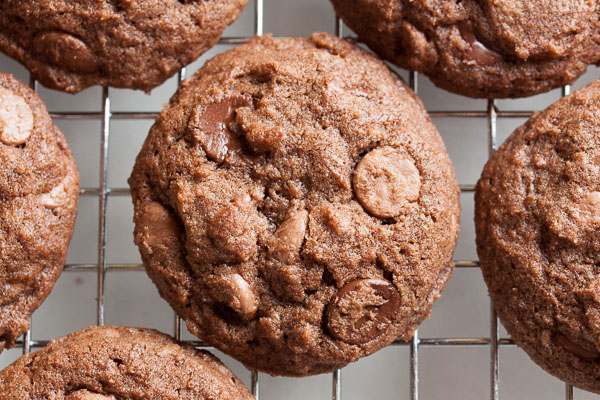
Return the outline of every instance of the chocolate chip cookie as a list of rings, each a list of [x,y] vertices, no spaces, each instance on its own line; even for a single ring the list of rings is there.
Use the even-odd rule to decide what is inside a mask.
[[[534,115],[528,122],[513,133],[488,162],[477,185],[476,200],[477,249],[481,262],[481,268],[496,310],[502,322],[516,343],[525,350],[534,361],[553,375],[581,388],[600,393],[600,137],[598,133],[600,129],[600,81],[596,81],[571,95],[560,100],[541,113]]]
[[[216,0],[210,1],[184,0],[147,0],[143,1],[121,0],[100,1],[94,0],[44,0],[7,0],[0,3],[0,50],[24,64],[41,83],[48,87],[74,93],[93,85],[138,89],[148,92],[174,74],[184,66],[193,61],[215,44],[225,28],[237,18],[248,0]]]
[[[179,90],[156,121],[138,157],[130,181],[135,211],[135,239],[147,270],[162,295],[185,320],[191,332],[254,369],[277,375],[306,375],[330,371],[377,350],[398,338],[409,339],[417,326],[428,314],[453,269],[451,260],[458,232],[459,194],[452,165],[440,137],[419,100],[382,62],[350,43],[326,34],[315,34],[310,38],[280,39],[260,37],[212,59]]]
[[[55,340],[43,349],[19,359],[0,373],[0,400],[27,399],[101,400],[134,399],[161,399],[178,400],[182,399],[245,400],[255,399],[245,386],[216,357],[205,351],[199,351],[190,346],[180,344],[171,338],[156,331],[147,329],[116,327],[92,327]]]
[[[0,350],[13,346],[17,337],[28,329],[30,316],[48,295],[61,272],[65,261],[68,246],[74,227],[79,189],[79,178],[78,171],[64,137],[53,123],[42,101],[36,93],[10,75],[0,73]]]
[[[568,0],[564,1],[545,0],[535,1],[511,0],[496,1],[486,0],[443,0],[439,1],[411,0],[331,0],[339,16],[358,34],[359,38],[382,57],[404,68],[424,73],[439,87],[463,95],[486,98],[499,97],[525,97],[571,83],[586,70],[588,65],[600,63],[600,5],[595,1]]]

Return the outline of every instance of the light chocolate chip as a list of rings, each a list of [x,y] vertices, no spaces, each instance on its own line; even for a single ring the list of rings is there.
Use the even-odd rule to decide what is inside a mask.
[[[398,216],[409,203],[418,199],[421,185],[421,180],[419,171],[412,161],[398,149],[391,147],[380,147],[366,154],[357,166],[353,176],[354,192],[363,207],[376,217],[387,218]]]
[[[226,98],[219,102],[211,105],[205,108],[198,107],[195,111],[190,124],[190,127],[197,142],[200,143],[208,158],[218,163],[224,162],[227,152],[241,148],[241,144],[238,138],[230,132],[229,125],[233,119],[237,108],[250,106],[253,100],[247,96],[235,96]]]
[[[600,223],[600,192],[594,191],[596,192],[590,192],[584,195],[578,205],[578,212],[576,216],[577,222],[581,224]]]
[[[211,218],[208,230],[209,235],[213,240],[215,245],[223,254],[227,254],[233,260],[240,262],[247,261],[255,255],[257,251],[257,234],[253,226],[257,221],[257,213],[255,205],[252,202],[250,195],[246,195],[237,199],[224,207],[213,217]]]
[[[358,345],[366,343],[386,333],[399,311],[400,301],[400,295],[396,288],[389,282],[381,279],[363,279],[350,282],[341,288],[329,304],[326,311],[326,327],[332,336],[349,344]]]
[[[93,392],[83,389],[84,390],[79,390],[70,394],[65,397],[65,400],[117,400],[113,395],[104,395]]]
[[[274,257],[278,260],[286,264],[292,264],[297,258],[304,240],[308,218],[308,213],[306,210],[302,209],[287,218],[280,226],[275,233],[276,241],[274,246],[271,250]]]
[[[69,193],[68,188],[73,186],[73,182],[74,178],[73,174],[67,174],[61,183],[55,187],[48,193],[43,194],[40,196],[40,200],[43,206],[51,209],[55,209],[63,206],[68,203],[71,197]]]
[[[66,32],[51,31],[41,33],[36,36],[33,41],[33,51],[42,57],[47,61],[59,67],[65,68],[74,72],[89,73],[98,70],[98,61],[96,56],[88,46],[80,39]]]
[[[171,239],[177,239],[179,229],[178,224],[175,218],[161,202],[152,202],[145,211],[141,221],[143,228],[145,241],[152,247],[158,246],[162,244],[167,245]]]
[[[256,315],[258,308],[258,302],[254,292],[246,280],[240,274],[232,274],[229,278],[231,284],[232,294],[232,300],[229,307],[239,314],[244,320],[252,320]]]
[[[25,143],[32,133],[34,123],[34,119],[32,109],[22,97],[15,94],[11,91],[4,88],[0,88],[0,141],[5,144],[15,146]]]

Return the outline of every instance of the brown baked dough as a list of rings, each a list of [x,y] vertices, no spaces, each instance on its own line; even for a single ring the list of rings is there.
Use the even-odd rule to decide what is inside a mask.
[[[518,345],[524,349],[535,362],[555,376],[578,387],[600,393],[600,120],[600,81],[596,81],[557,102],[542,112],[534,115],[528,122],[513,133],[488,162],[477,185],[476,200],[477,247],[482,271],[497,312],[508,332]]]
[[[10,75],[0,73],[0,350],[14,345],[16,338],[27,330],[30,316],[48,295],[61,272],[65,261],[69,242],[74,228],[79,190],[79,177],[76,165],[63,135],[53,123],[42,101],[36,93]]]
[[[451,260],[458,232],[459,194],[454,171],[442,141],[419,100],[382,62],[350,43],[326,34],[314,34],[311,38],[281,39],[258,37],[209,61],[195,76],[185,82],[156,121],[138,157],[130,181],[135,211],[135,239],[149,274],[163,296],[185,320],[191,332],[251,367],[276,375],[306,375],[330,371],[377,350],[399,337],[408,340],[419,323],[426,317],[452,271]]]
[[[36,79],[48,87],[74,93],[93,85],[138,89],[148,92],[197,58],[215,44],[225,28],[237,18],[248,0],[146,0],[142,1],[124,0],[5,0],[0,3],[0,50],[24,64]]]
[[[571,83],[586,70],[588,65],[600,63],[600,4],[596,1],[566,0],[501,0],[331,0],[336,11],[367,45],[382,57],[404,68],[423,72],[439,87],[463,95],[486,98],[525,97]]]
[[[137,399],[187,400],[250,400],[254,398],[240,380],[215,357],[211,354],[177,342],[171,338],[156,331],[147,329],[105,326],[89,328],[55,340],[42,349],[19,359],[0,373],[0,400],[24,400],[45,399],[68,400],[114,400]]]

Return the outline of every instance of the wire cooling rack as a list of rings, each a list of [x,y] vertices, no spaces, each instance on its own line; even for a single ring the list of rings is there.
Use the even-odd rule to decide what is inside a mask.
[[[101,94],[101,112],[61,112],[51,113],[52,119],[81,120],[92,120],[101,121],[99,171],[99,186],[95,188],[81,188],[81,197],[96,197],[99,201],[97,254],[97,264],[66,264],[63,272],[97,272],[96,323],[103,326],[105,320],[105,309],[106,277],[107,271],[139,271],[143,274],[143,266],[139,264],[107,263],[107,206],[109,197],[122,196],[129,196],[129,188],[109,187],[108,179],[109,140],[111,133],[111,120],[152,120],[159,114],[155,112],[111,112],[111,89],[103,88]],[[510,338],[499,337],[499,323],[491,304],[489,310],[489,337],[419,338],[418,329],[410,342],[396,341],[390,346],[409,346],[410,379],[409,392],[399,397],[419,400],[419,359],[420,349],[427,347],[489,347],[489,399],[497,400],[501,398],[499,388],[499,348],[505,346],[515,346]],[[488,156],[495,152],[497,141],[498,119],[503,118],[528,118],[532,111],[499,111],[495,99],[487,100],[487,111],[429,111],[432,118],[485,118],[487,122],[487,146]],[[26,355],[33,349],[45,346],[50,339],[33,339],[30,328],[17,343]],[[254,0],[254,34],[259,35],[263,34],[264,10],[264,0]],[[342,369],[331,373],[331,399],[342,400]],[[233,45],[243,43],[249,40],[251,36],[225,36],[220,39],[218,45]],[[251,371],[251,390],[257,400],[260,399],[260,375],[256,372]],[[455,260],[455,266],[459,269],[476,269],[480,266],[477,260]],[[175,338],[182,340],[182,325],[179,317],[175,315],[172,333]],[[409,72],[409,83],[412,89],[418,93],[418,73]],[[570,385],[565,385],[564,399],[574,400],[574,391]],[[343,25],[340,19],[336,18],[335,23],[337,36],[343,37]],[[475,184],[461,185],[461,191],[465,193],[474,192]],[[208,347],[201,342],[196,340],[185,340],[189,343],[201,348]],[[178,73],[178,85],[186,76],[185,67]],[[565,85],[562,89],[562,97],[570,93],[570,87]],[[37,91],[38,83],[32,80],[31,87]]]

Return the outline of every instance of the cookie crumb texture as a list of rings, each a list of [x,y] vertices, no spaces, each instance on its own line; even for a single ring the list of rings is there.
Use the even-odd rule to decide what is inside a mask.
[[[493,1],[489,0],[446,0],[438,1],[416,0],[331,0],[337,12],[348,26],[372,49],[382,57],[404,68],[424,73],[438,86],[452,92],[473,97],[489,98],[524,97],[543,92],[572,82],[585,71],[588,65],[600,63],[600,6],[597,1],[569,0],[565,1],[545,0],[532,1],[518,0]]]
[[[251,367],[276,375],[306,375],[330,371],[384,347],[398,337],[408,340],[416,327],[427,315],[452,271],[451,259],[458,231],[459,195],[452,166],[439,135],[418,99],[384,64],[352,44],[326,34],[316,34],[307,39],[258,38],[214,58],[182,86],[151,129],[130,178],[135,209],[135,238],[148,272],[162,294],[185,320],[191,332]]]
[[[92,327],[55,340],[42,349],[19,359],[0,373],[0,400],[28,399],[86,400],[153,399],[176,400],[197,400],[201,399],[222,400],[250,400],[255,399],[241,381],[215,357],[211,354],[177,342],[171,338],[156,331],[147,329],[105,326]]]
[[[74,1],[70,0],[7,0],[0,3],[0,50],[24,64],[38,81],[48,87],[74,93],[93,85],[138,89],[148,92],[176,73],[180,69],[196,59],[215,44],[226,27],[237,18],[248,0],[215,0],[211,1],[153,0],[140,1],[124,0],[99,1],[95,0]]]
[[[600,112],[600,80],[551,105],[547,110],[533,116],[526,124],[515,131],[492,157],[484,169],[476,191],[476,222],[477,246],[482,271],[497,312],[503,324],[516,343],[525,350],[534,361],[553,375],[578,387],[600,393],[600,141],[598,116]]]
[[[63,135],[53,123],[38,95],[11,75],[0,73],[0,351],[14,345],[16,338],[27,330],[30,316],[47,296],[61,273],[74,227],[79,191],[79,175],[74,161]]]

